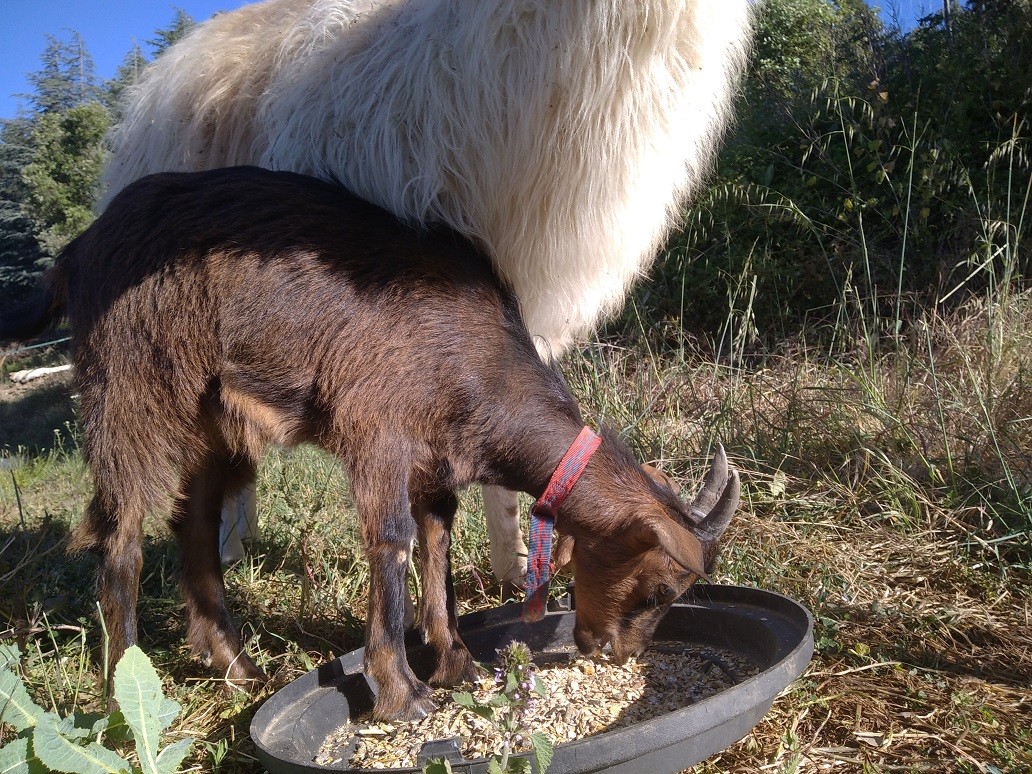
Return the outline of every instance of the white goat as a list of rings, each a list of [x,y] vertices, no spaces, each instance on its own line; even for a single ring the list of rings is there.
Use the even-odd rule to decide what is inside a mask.
[[[477,240],[515,290],[543,356],[557,356],[622,303],[631,282],[647,268],[685,198],[700,181],[717,148],[748,44],[749,0],[268,0],[212,18],[163,54],[144,74],[112,139],[114,154],[107,171],[108,197],[144,174],[162,170],[199,170],[246,163],[328,177],[402,217],[419,221],[442,221]],[[484,492],[495,573],[503,580],[521,577],[525,564],[514,494]]]

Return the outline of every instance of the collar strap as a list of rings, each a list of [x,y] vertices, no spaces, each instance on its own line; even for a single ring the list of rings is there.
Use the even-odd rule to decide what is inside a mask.
[[[589,428],[585,426],[566,452],[553,473],[543,494],[535,503],[530,512],[530,541],[523,620],[529,622],[539,621],[544,617],[551,571],[550,566],[552,533],[556,515],[563,502],[581,476],[590,460],[603,440]]]

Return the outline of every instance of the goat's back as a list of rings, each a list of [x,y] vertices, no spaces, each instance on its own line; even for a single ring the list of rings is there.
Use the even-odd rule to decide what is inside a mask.
[[[446,229],[416,229],[335,186],[299,175],[244,167],[209,172],[153,175],[126,188],[87,232],[70,245],[61,262],[68,286],[68,315],[78,338],[77,361],[86,413],[113,399],[126,403],[120,415],[138,423],[150,417],[154,425],[183,429],[184,439],[169,439],[171,447],[184,443],[194,427],[218,424],[232,451],[257,455],[264,443],[314,441],[338,453],[388,426],[410,437],[468,416],[472,402],[494,392],[512,370],[542,369],[512,294],[498,282],[488,262],[469,242]]]

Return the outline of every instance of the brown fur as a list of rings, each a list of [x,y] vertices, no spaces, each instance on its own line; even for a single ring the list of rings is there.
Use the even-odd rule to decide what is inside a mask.
[[[124,190],[89,230],[70,245],[50,278],[50,302],[36,305],[52,316],[64,298],[74,334],[85,448],[97,489],[71,546],[100,552],[99,594],[115,660],[137,639],[135,609],[142,558],[143,521],[148,515],[169,520],[183,554],[182,582],[191,647],[232,681],[246,683],[263,677],[246,653],[228,611],[217,547],[221,500],[252,479],[265,445],[312,442],[337,455],[349,473],[372,579],[367,626],[367,670],[380,686],[374,713],[382,718],[418,715],[430,707],[427,690],[405,663],[403,624],[407,550],[419,536],[425,596],[419,624],[439,657],[432,683],[453,684],[471,676],[476,668],[459,635],[448,555],[456,489],[478,481],[540,496],[552,471],[583,425],[578,408],[559,374],[539,359],[513,296],[471,244],[447,229],[418,230],[331,185],[297,175],[238,168],[211,172],[149,176]],[[707,566],[716,548],[693,534],[685,507],[669,488],[650,479],[618,440],[608,436],[558,514],[557,527],[574,540],[570,551],[577,584],[577,643],[587,653],[609,640],[618,659],[643,648],[662,612]]]

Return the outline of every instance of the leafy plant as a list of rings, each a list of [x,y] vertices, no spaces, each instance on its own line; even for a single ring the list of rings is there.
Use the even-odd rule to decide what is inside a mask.
[[[527,719],[536,696],[545,696],[544,685],[536,679],[535,668],[528,645],[515,641],[498,651],[499,660],[495,672],[495,683],[498,691],[486,701],[479,701],[469,692],[455,692],[452,700],[472,713],[493,723],[500,732],[503,740],[501,753],[489,759],[488,770],[490,774],[529,774],[531,767],[530,759],[511,755],[530,745],[538,774],[545,774],[553,755],[553,745],[545,735],[529,730]],[[431,760],[423,767],[424,774],[450,774],[451,768],[447,760]]]
[[[161,735],[180,713],[180,705],[164,696],[159,678],[147,656],[136,645],[127,650],[115,669],[114,696],[121,708],[107,715],[75,712],[65,718],[41,708],[32,700],[17,670],[21,655],[16,645],[0,644],[0,722],[12,726],[18,735],[0,750],[0,772],[29,774],[50,771],[78,774],[175,774],[194,741],[186,738],[160,748]],[[121,745],[134,741],[139,765],[134,765],[104,745],[105,741]]]

